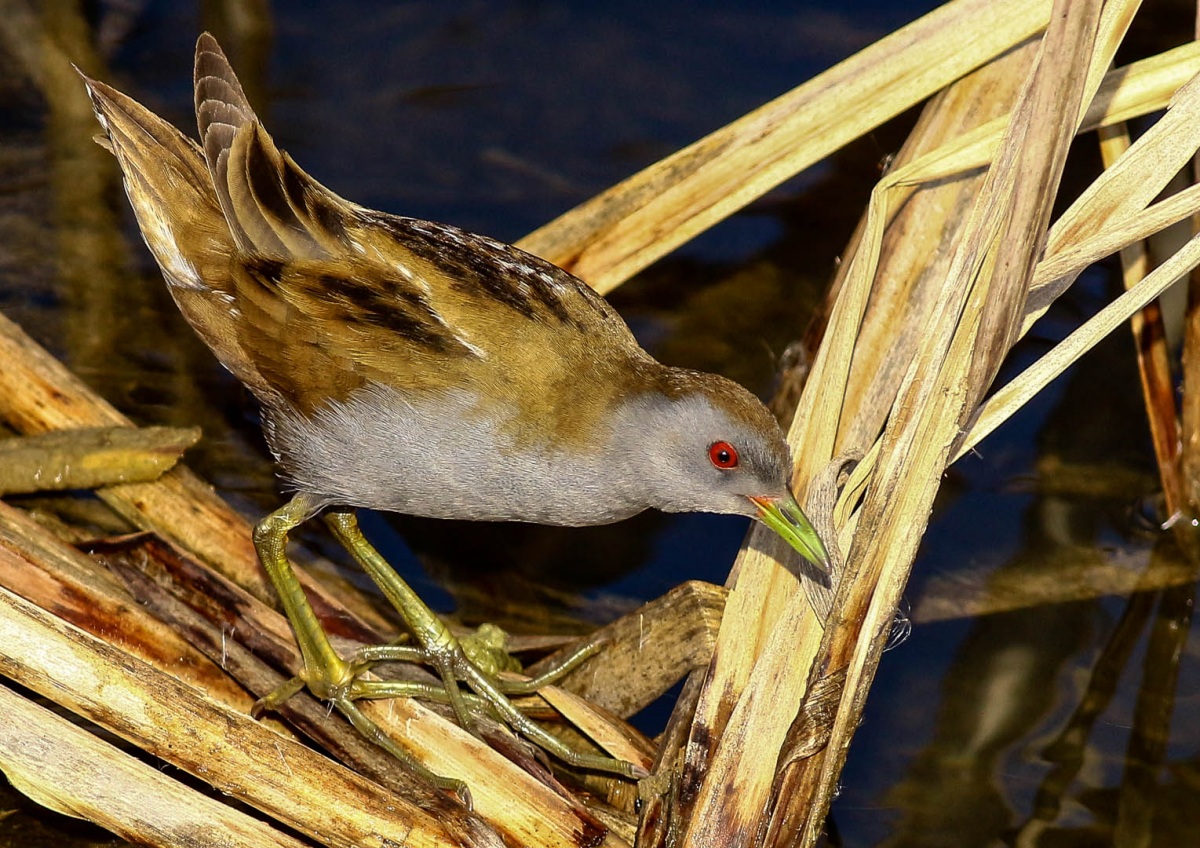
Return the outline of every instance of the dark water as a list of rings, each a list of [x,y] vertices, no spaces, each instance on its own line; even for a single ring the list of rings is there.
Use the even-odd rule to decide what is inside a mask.
[[[885,656],[832,813],[834,839],[845,845],[1187,845],[1200,796],[1197,643],[1190,621],[1193,585],[1123,596],[1068,590],[1011,602],[1004,613],[929,621],[930,611],[988,599],[988,587],[1089,562],[1136,569],[1177,554],[1139,519],[1157,489],[1129,342],[1120,332],[949,472],[908,593],[916,624],[909,638]],[[777,95],[930,8],[922,3],[310,3],[281,4],[260,37],[223,41],[278,143],[334,191],[374,208],[453,223],[511,241],[626,176]],[[137,236],[114,182],[96,189],[70,178],[69,161],[95,128],[59,120],[27,31],[10,27],[0,53],[0,306],[139,422],[201,424],[207,436],[188,462],[254,516],[278,501],[250,403],[182,324]],[[721,371],[768,396],[779,352],[801,334],[886,157],[898,148],[910,117],[868,136],[647,271],[612,297],[641,338],[666,362]],[[614,616],[690,577],[722,582],[746,527],[740,519],[646,516],[609,528],[566,531],[372,517],[363,522],[434,605],[470,621],[493,620],[517,630],[574,630]],[[191,133],[191,48],[198,30],[227,26],[188,3],[89,6],[88,25],[101,34],[103,76]],[[1112,295],[1111,274],[1090,273],[1012,358],[1011,376]],[[25,845],[36,831],[54,845],[80,830],[14,799],[19,814],[0,822],[0,841]],[[25,16],[78,50],[92,40],[71,12]],[[1130,39],[1148,49],[1168,46],[1191,26],[1162,14]],[[89,237],[115,220],[125,235],[114,243]],[[1084,177],[1096,158],[1084,142],[1073,165]],[[640,720],[657,732],[666,713],[660,708]]]

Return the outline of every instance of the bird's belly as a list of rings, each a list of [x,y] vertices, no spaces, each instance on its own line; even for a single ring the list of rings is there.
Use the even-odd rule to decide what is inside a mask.
[[[324,504],[363,507],[438,518],[526,522],[575,526],[609,523],[633,515],[647,507],[630,494],[635,488],[612,484],[603,452],[586,453],[515,442],[503,414],[480,415],[475,395],[462,391],[433,398],[404,398],[388,387],[370,386],[345,401],[331,404],[309,418],[293,413],[271,415],[270,439],[286,482],[296,490],[317,496]]]

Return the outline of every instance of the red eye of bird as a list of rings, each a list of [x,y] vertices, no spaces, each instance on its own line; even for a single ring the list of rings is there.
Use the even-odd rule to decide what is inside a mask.
[[[736,450],[730,443],[723,441],[719,441],[712,444],[709,448],[709,456],[710,460],[714,466],[720,469],[726,470],[735,468],[738,464],[738,455]]]

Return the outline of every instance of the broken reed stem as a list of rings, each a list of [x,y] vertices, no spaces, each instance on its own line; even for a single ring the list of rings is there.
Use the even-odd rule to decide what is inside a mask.
[[[252,700],[222,672],[206,660],[186,639],[146,611],[112,575],[87,556],[53,536],[18,509],[0,501],[0,585],[45,609],[52,609],[60,618],[110,642],[113,646],[174,675],[235,709],[249,710]]]
[[[222,727],[230,711],[253,729],[249,737],[272,762],[281,757],[272,739],[291,740],[275,728],[273,716],[259,723],[249,717],[252,699],[199,651],[192,636],[164,623],[136,601],[94,560],[57,540],[15,508],[0,502],[0,586],[45,610],[53,610],[55,627],[69,635],[76,628],[104,644],[104,650],[76,652],[77,669],[64,676],[59,653],[42,645],[37,623],[25,616],[13,616],[4,647],[7,658],[23,657],[17,667],[0,665],[1,671],[80,715],[84,715],[205,781],[221,771],[208,761],[231,759],[234,768],[245,754],[227,757],[229,746],[248,744],[244,737],[179,731],[199,723]],[[404,797],[419,800],[426,812],[436,812],[449,845],[489,846],[486,828],[444,797],[408,791]],[[356,796],[341,794],[347,785],[332,783],[324,787],[320,802],[336,808],[357,803]],[[156,711],[149,713],[136,694],[119,682],[136,678],[156,693]],[[273,809],[270,796],[262,797],[257,783],[251,782],[239,798],[261,809]],[[328,831],[336,842],[340,823],[327,812],[310,820],[311,828]],[[44,678],[61,682],[64,688],[47,690],[33,682]],[[181,701],[171,697],[177,686],[194,693],[194,699]],[[108,700],[96,711],[97,689],[106,687]],[[30,630],[21,640],[12,638],[13,627]],[[397,827],[404,823],[404,808],[395,807]],[[304,778],[293,788],[297,797],[304,798]],[[34,726],[15,728],[36,737],[40,731]],[[239,632],[232,628],[221,635],[228,641]],[[213,657],[218,663],[228,655],[223,650]],[[290,639],[290,631],[283,625],[281,638]],[[14,647],[18,640],[26,654]]]
[[[82,428],[0,440],[0,495],[96,488],[127,483],[153,482],[177,463],[183,451],[195,444],[200,438],[200,428],[132,427]]]

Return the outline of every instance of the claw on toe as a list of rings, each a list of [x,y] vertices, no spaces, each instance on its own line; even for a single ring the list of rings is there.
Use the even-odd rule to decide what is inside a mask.
[[[257,700],[252,706],[250,712],[251,717],[258,719],[265,713],[272,711],[305,688],[306,683],[302,676],[295,676],[267,695]]]

